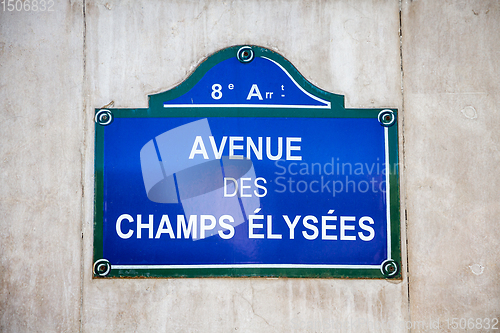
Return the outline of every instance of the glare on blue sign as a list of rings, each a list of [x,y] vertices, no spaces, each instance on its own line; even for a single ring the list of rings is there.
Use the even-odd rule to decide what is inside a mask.
[[[244,62],[236,56],[241,47],[232,47],[213,55],[182,85],[164,93],[150,96],[149,109],[120,109],[96,110],[96,182],[94,260],[94,276],[167,277],[240,276],[337,277],[391,278],[400,276],[399,197],[396,113],[394,109],[344,109],[342,96],[330,94],[311,85],[282,57],[266,49],[248,47],[254,59]]]

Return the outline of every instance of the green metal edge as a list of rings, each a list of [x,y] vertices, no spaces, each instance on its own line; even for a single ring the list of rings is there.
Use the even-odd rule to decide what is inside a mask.
[[[146,269],[142,270],[134,269],[112,269],[109,275],[104,278],[186,278],[222,278],[224,277],[251,278],[313,278],[376,279],[399,279],[396,276],[389,278],[384,277],[379,269],[334,269],[312,268],[202,268],[198,269],[195,268],[191,269]]]
[[[149,108],[125,109],[109,109],[115,118],[128,118],[143,117],[148,118],[161,117],[252,117],[317,118],[376,118],[379,112],[387,108],[367,109],[344,109],[344,96],[330,93],[315,86],[305,79],[291,63],[279,54],[270,50],[256,46],[252,46],[256,56],[265,56],[277,62],[285,68],[297,83],[310,93],[331,102],[331,110],[310,108],[292,109],[270,108],[265,109],[251,108],[238,108],[237,114],[231,109],[213,107],[199,108],[163,108],[163,101],[174,99],[189,91],[203,76],[208,70],[218,63],[236,55],[237,50],[243,46],[234,46],[215,53],[204,61],[198,67],[188,78],[175,88],[161,93],[149,96]],[[401,248],[398,149],[397,109],[390,109],[396,114],[396,121],[389,129],[389,164],[397,166],[395,171],[389,175],[390,179],[391,245],[391,258],[398,263],[398,273],[391,277],[385,277],[379,269],[355,269],[337,268],[333,269],[313,268],[224,268],[178,269],[112,270],[106,278],[117,277],[143,278],[150,277],[166,278],[185,277],[191,278],[204,277],[260,277],[303,278],[338,278],[401,279]],[[95,159],[94,240],[94,262],[103,258],[103,171],[104,135],[105,127],[96,124]]]
[[[293,278],[343,278],[366,279],[402,279],[401,270],[402,265],[401,256],[400,211],[398,140],[397,121],[388,129],[389,149],[389,162],[391,166],[390,180],[391,246],[391,258],[397,262],[399,269],[397,274],[391,277],[385,277],[379,269],[357,269],[335,268],[331,269],[317,268],[211,268],[189,269],[132,269],[128,270],[114,269],[105,278],[121,277],[140,278],[183,278],[214,277],[270,277]],[[96,175],[95,180],[96,192],[95,199],[94,242],[94,262],[103,258],[103,195],[102,191],[103,181],[104,126],[96,125],[96,148],[95,169]],[[137,111],[142,111],[146,109],[108,109],[114,111],[122,111],[126,114],[113,113],[116,118],[127,118],[137,116]],[[353,111],[369,111],[370,117],[364,112],[353,118],[372,118],[377,116],[379,112],[387,109],[349,109]],[[395,113],[397,118],[397,109],[390,109]],[[328,118],[338,118],[331,114]],[[393,171],[392,166],[396,166]]]
[[[93,253],[94,262],[103,257],[103,215],[104,211],[103,202],[103,180],[104,158],[104,132],[105,128],[101,125],[95,124],[95,148],[94,171],[94,219],[93,232],[94,236]]]
[[[331,102],[332,110],[340,111],[344,110],[344,96],[331,93],[323,90],[317,87],[304,78],[296,68],[285,58],[279,54],[271,50],[261,47],[253,45],[236,45],[219,51],[206,58],[193,72],[189,77],[177,86],[167,91],[156,94],[149,95],[149,112],[155,114],[159,113],[164,114],[164,110],[168,109],[169,116],[175,116],[179,117],[178,113],[187,116],[198,116],[186,114],[200,112],[195,109],[183,108],[179,109],[173,108],[164,108],[163,102],[172,100],[183,95],[195,86],[208,71],[216,65],[223,61],[236,56],[238,50],[244,46],[250,46],[254,52],[255,57],[265,57],[273,60],[280,64],[292,77],[300,86],[310,93]],[[271,116],[284,116],[282,110],[269,108],[265,112]]]
[[[395,168],[389,175],[390,183],[390,200],[391,232],[391,253],[392,259],[398,263],[398,272],[395,277],[401,279],[402,275],[401,243],[401,232],[400,209],[400,198],[399,155],[398,121],[397,120],[397,110],[392,110],[396,116],[396,122],[388,129],[389,157],[389,164]]]
[[[160,112],[149,109],[118,109],[108,108],[113,114],[114,118],[134,118],[138,117],[145,118],[166,118],[191,117],[195,118],[216,117],[260,117],[273,118],[277,117],[288,118],[376,118],[379,112],[386,109],[345,109],[340,112],[334,112],[328,109],[297,109],[269,108],[263,109],[238,107],[238,113],[234,113],[234,108],[229,108],[206,107],[202,108],[164,108]]]

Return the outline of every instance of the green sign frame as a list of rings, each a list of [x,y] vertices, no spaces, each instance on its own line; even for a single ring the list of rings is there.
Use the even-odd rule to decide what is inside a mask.
[[[167,91],[149,96],[149,107],[128,109],[118,108],[95,109],[95,148],[94,209],[93,278],[117,278],[122,277],[151,278],[249,277],[318,278],[401,279],[401,239],[399,174],[397,108],[346,109],[344,105],[344,96],[327,92],[315,86],[305,79],[291,63],[278,53],[262,47],[238,45],[218,51],[202,62],[186,80],[174,88]],[[105,143],[104,136],[107,125],[120,118],[174,118],[178,117],[272,117],[299,118],[377,118],[385,128],[388,145],[388,164],[394,167],[388,175],[390,193],[390,205],[387,210],[390,215],[389,228],[389,257],[378,269],[370,268],[282,268],[278,267],[244,268],[129,268],[125,269],[115,266],[104,258],[103,212],[105,208],[104,195],[104,165]],[[308,93],[330,102],[330,108],[289,108],[277,107],[260,108],[252,106],[244,106],[220,108],[216,106],[196,107],[164,107],[164,102],[173,100],[189,92],[204,76],[214,66],[230,58],[241,56],[237,53],[245,47],[251,51],[253,57],[264,57],[270,59],[280,65],[302,89]]]

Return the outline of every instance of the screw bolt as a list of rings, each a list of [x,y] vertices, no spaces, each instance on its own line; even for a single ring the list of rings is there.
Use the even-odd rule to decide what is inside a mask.
[[[239,49],[237,53],[237,58],[240,62],[244,63],[248,63],[251,62],[254,58],[254,52],[250,46],[244,46]]]
[[[389,260],[384,261],[381,266],[381,270],[383,275],[388,278],[393,277],[398,274],[398,266],[397,262],[391,259],[387,259]]]
[[[106,276],[110,273],[111,269],[111,265],[108,260],[104,259],[98,259],[94,264],[94,274],[101,277],[105,277]]]
[[[396,116],[394,112],[391,110],[386,109],[381,111],[378,116],[378,119],[381,125],[385,127],[389,127],[395,124],[396,120]]]
[[[95,116],[95,122],[103,126],[109,125],[113,120],[113,116],[110,110],[103,109],[99,111],[98,111]]]

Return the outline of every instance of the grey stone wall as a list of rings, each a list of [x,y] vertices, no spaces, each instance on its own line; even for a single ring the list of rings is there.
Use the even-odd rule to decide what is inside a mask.
[[[0,332],[404,332],[452,331],[445,319],[460,318],[500,318],[499,257],[499,162],[500,122],[498,114],[500,83],[500,4],[496,1],[325,1],[106,1],[54,1],[50,11],[0,10]],[[147,107],[147,94],[166,90],[182,82],[202,60],[215,51],[236,44],[254,44],[273,49],[289,59],[309,81],[326,90],[346,96],[346,107],[395,107],[399,109],[401,176],[403,271],[403,281],[317,279],[158,279],[92,280],[93,168],[93,110],[114,100],[114,107]],[[440,330],[432,329],[438,319]]]

